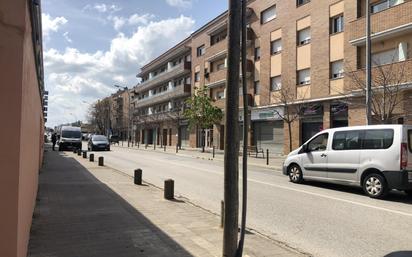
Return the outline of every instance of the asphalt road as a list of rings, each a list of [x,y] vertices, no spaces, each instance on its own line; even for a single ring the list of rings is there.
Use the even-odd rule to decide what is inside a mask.
[[[249,188],[247,225],[251,228],[301,251],[320,257],[347,256],[355,257],[382,256],[399,257],[412,255],[412,200],[402,193],[392,192],[386,200],[376,200],[364,196],[362,190],[357,188],[320,183],[308,182],[303,185],[296,185],[289,182],[287,177],[278,172],[260,167],[250,167],[248,181]],[[113,147],[111,152],[98,152],[95,156],[104,156],[106,165],[132,175],[134,169],[139,168],[143,169],[143,180],[162,188],[164,180],[171,178],[175,180],[175,194],[188,198],[192,202],[215,213],[220,213],[220,202],[223,198],[223,162],[203,160],[159,152],[152,152]],[[408,255],[400,255],[399,251],[411,251]]]

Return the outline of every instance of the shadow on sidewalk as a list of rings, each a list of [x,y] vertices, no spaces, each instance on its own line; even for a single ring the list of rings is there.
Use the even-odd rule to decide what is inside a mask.
[[[45,256],[65,256],[69,257],[92,256],[100,257],[107,256],[125,257],[134,256],[175,256],[183,257],[192,255],[117,194],[98,180],[76,160],[61,152],[52,152],[50,148],[45,154],[45,163],[39,177],[39,184],[38,199],[35,209],[29,244],[29,257]]]

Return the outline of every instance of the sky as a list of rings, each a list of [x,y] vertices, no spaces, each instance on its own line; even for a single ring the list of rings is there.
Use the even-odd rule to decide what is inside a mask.
[[[49,92],[48,121],[45,126],[52,127],[64,123],[73,122],[79,120],[87,121],[87,115],[91,105],[99,99],[114,93],[117,89],[114,85],[119,85],[131,88],[139,82],[136,76],[141,67],[188,36],[194,31],[227,9],[227,0],[134,0],[98,1],[73,0],[69,1],[55,0],[42,0],[43,46],[44,50],[45,84],[46,88]]]

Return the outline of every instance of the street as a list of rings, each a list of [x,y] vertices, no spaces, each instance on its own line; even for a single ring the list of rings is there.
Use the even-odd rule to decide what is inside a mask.
[[[303,185],[297,185],[290,183],[287,177],[283,176],[280,172],[257,166],[250,166],[249,171],[248,217],[247,222],[248,227],[299,250],[317,256],[325,257],[338,256],[383,256],[395,252],[412,250],[412,236],[410,232],[412,228],[412,201],[403,194],[395,192],[389,195],[386,200],[376,200],[366,197],[360,188],[356,188],[312,182],[308,182]],[[133,169],[139,168],[143,169],[143,180],[156,186],[163,187],[163,181],[170,178],[175,180],[175,194],[180,195],[188,199],[193,203],[215,213],[220,213],[220,202],[223,198],[223,162],[197,159],[168,153],[123,148],[113,146],[111,152],[97,152],[95,157],[104,156],[106,165],[133,176]]]

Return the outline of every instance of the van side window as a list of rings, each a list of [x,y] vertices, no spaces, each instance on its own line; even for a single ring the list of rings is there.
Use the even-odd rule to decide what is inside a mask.
[[[361,133],[360,131],[338,131],[340,132],[335,132],[334,135],[332,145],[332,149],[335,150],[357,150],[361,148],[361,141],[360,137]]]
[[[362,149],[388,149],[393,143],[394,135],[394,131],[391,129],[378,129],[374,130],[365,130],[364,133],[363,140]]]
[[[325,133],[318,136],[312,140],[308,143],[308,150],[312,152],[319,151],[325,151],[327,147],[328,137],[328,133]]]

